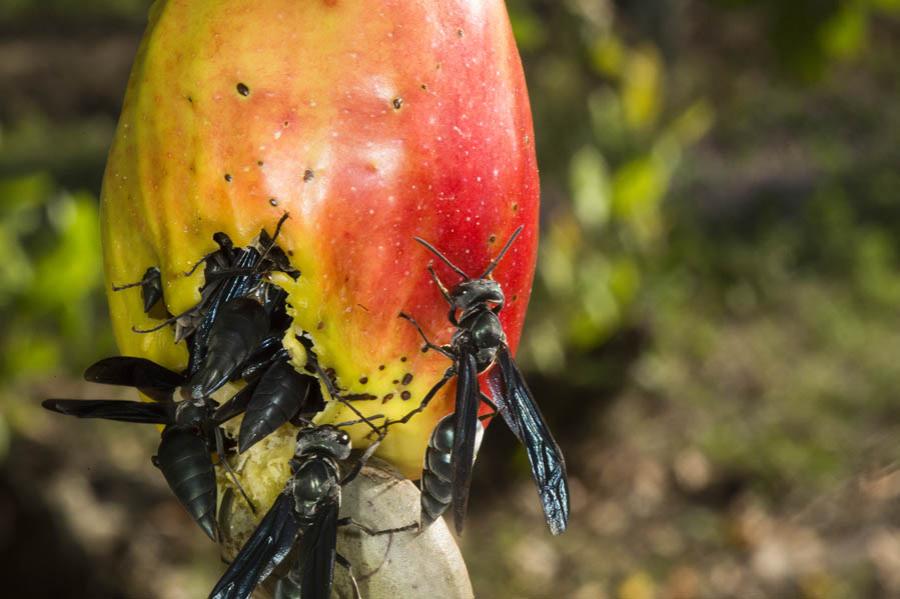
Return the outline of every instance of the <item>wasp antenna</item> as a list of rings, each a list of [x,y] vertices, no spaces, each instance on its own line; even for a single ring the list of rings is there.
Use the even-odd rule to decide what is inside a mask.
[[[275,245],[275,243],[279,236],[284,222],[289,218],[289,214],[286,210],[279,220],[277,224],[273,235],[266,246],[257,263],[261,265]]]
[[[520,225],[513,233],[500,252],[488,266],[484,273],[479,278],[483,279],[488,277],[492,271],[496,268],[500,261],[508,251],[515,240],[520,234],[524,228],[524,225]]]
[[[455,272],[467,280],[471,279],[464,271],[455,265],[437,249],[432,245],[423,239],[415,236],[414,239],[425,247],[447,265]]]
[[[353,425],[362,423],[365,421],[369,421],[384,418],[384,415],[380,414],[375,415],[358,419],[352,420],[336,423],[331,426],[337,427],[341,427]]]
[[[148,281],[152,279],[154,275],[158,276],[160,273],[159,268],[150,266],[152,267],[147,269],[141,279],[135,282],[119,285],[112,284],[112,291],[119,291],[144,285]]]
[[[285,211],[282,216],[279,220],[277,224],[272,239],[273,244],[277,239],[280,233],[282,227],[284,223],[289,217],[289,212]]]
[[[340,394],[334,384],[323,369],[317,360],[313,360],[313,366],[319,378],[324,382],[329,395],[332,399],[340,402],[354,413],[358,418],[360,423],[366,423],[374,434],[379,434],[379,429],[349,401]]]

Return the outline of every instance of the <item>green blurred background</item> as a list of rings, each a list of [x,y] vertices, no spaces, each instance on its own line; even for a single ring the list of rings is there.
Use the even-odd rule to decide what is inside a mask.
[[[524,457],[504,427],[491,429],[476,472],[470,522],[462,542],[478,597],[653,598],[781,597],[840,598],[900,596],[900,268],[900,0],[509,0],[508,5],[523,58],[533,104],[543,188],[541,255],[522,358],[532,386],[566,452],[572,489],[572,526],[562,538],[551,538],[544,528]],[[128,71],[145,21],[149,0],[0,0],[0,492],[0,568],[7,597],[203,597],[221,570],[217,552],[186,518],[147,459],[156,443],[151,429],[123,436],[118,424],[61,422],[37,408],[47,396],[108,397],[117,392],[80,383],[79,374],[92,360],[115,353],[103,299],[96,198]]]

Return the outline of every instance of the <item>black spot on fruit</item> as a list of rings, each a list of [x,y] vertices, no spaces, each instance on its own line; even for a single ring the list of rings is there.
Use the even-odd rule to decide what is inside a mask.
[[[313,180],[315,175],[313,170],[307,168],[304,172],[303,177],[303,181],[306,182]]]
[[[242,96],[246,97],[250,95],[250,89],[246,84],[242,83],[238,83],[236,87],[237,92]]]

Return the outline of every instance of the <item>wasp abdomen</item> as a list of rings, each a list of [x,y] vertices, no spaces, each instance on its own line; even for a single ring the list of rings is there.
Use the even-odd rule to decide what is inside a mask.
[[[227,382],[232,375],[252,354],[264,339],[269,328],[269,316],[263,307],[256,300],[240,297],[229,302],[223,307],[210,332],[208,350],[203,365],[190,382],[191,395],[196,398],[208,396]]]
[[[206,442],[191,431],[178,428],[169,428],[164,430],[156,461],[174,494],[209,537],[215,540],[216,534],[215,510],[216,506],[216,481],[214,469]]]
[[[292,365],[285,360],[275,363],[267,370],[253,394],[247,407],[245,416],[241,424],[239,436],[239,451],[242,453],[292,419],[300,412],[314,379],[296,372]]]
[[[444,513],[451,504],[453,484],[452,455],[454,436],[455,414],[449,414],[440,420],[433,431],[426,450],[424,467],[421,482],[421,522],[423,527],[429,525]],[[477,424],[474,453],[476,457],[483,435],[484,429],[479,420]]]

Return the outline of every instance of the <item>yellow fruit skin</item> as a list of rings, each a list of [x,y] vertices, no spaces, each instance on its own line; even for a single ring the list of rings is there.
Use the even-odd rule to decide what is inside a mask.
[[[216,248],[211,235],[222,230],[239,246],[250,244],[264,227],[271,233],[284,211],[290,213],[278,241],[302,274],[298,281],[275,277],[287,290],[296,333],[308,333],[323,366],[334,370],[343,393],[375,397],[354,403],[364,413],[398,417],[414,407],[450,364],[444,356],[421,352],[421,339],[398,312],[412,313],[436,343],[448,343],[453,330],[447,319],[447,305],[425,270],[432,258],[412,237],[426,237],[472,276],[483,270],[518,225],[526,229],[494,274],[508,297],[501,317],[512,348],[517,346],[530,292],[536,253],[539,191],[530,112],[523,75],[503,2],[499,0],[157,0],[132,72],[104,180],[101,217],[106,274],[110,285],[137,281],[150,265],[162,269],[166,308],[177,315],[197,303],[204,270],[184,275],[199,259]],[[170,326],[148,335],[132,332],[160,322],[143,313],[138,288],[107,293],[115,333],[122,354],[147,357],[176,370],[187,364],[185,343],[175,344]],[[428,437],[437,419],[452,410],[454,386],[449,384],[425,412],[391,431],[378,453],[408,476],[418,478]],[[320,418],[333,423],[355,417],[343,406],[335,403]],[[460,279],[440,263],[437,271],[449,286]],[[355,444],[365,446],[364,426],[353,429]]]

